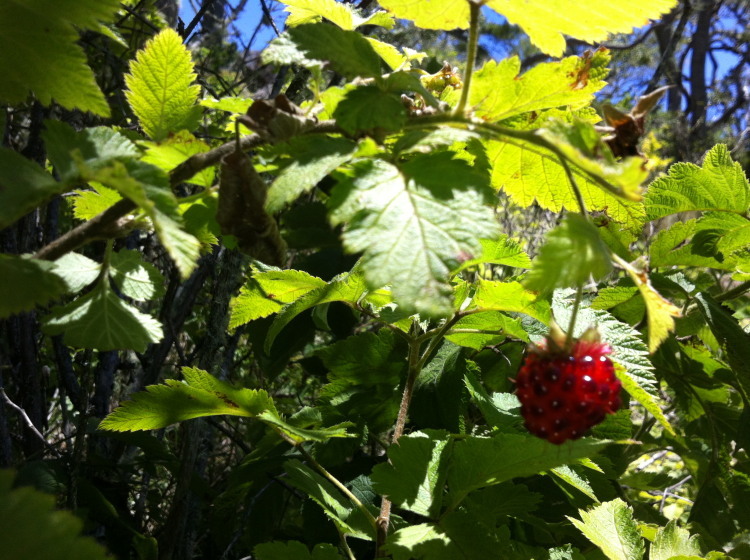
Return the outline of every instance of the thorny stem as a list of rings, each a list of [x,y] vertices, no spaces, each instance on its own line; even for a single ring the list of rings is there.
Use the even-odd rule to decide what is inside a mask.
[[[468,44],[467,51],[467,60],[465,73],[460,100],[455,110],[455,114],[459,115],[463,115],[468,101],[478,46],[480,4],[475,0],[469,0],[470,10],[470,23]]]
[[[390,445],[396,444],[398,440],[403,434],[415,383],[424,366],[449,330],[463,316],[457,312],[440,327],[432,332],[432,336],[428,345],[424,352],[420,355],[421,346],[425,335],[419,336],[412,335],[409,340],[408,363],[408,371],[401,402]],[[376,558],[382,557],[382,549],[387,537],[391,511],[391,502],[388,498],[383,497],[379,516],[377,520]]]
[[[403,433],[415,382],[421,370],[420,350],[421,344],[416,336],[412,336],[409,341],[407,376],[396,422],[391,440],[391,445],[396,444]],[[391,502],[387,497],[382,498],[380,513],[377,519],[376,551],[375,558],[382,557],[384,545],[387,537],[390,520],[391,508]]]

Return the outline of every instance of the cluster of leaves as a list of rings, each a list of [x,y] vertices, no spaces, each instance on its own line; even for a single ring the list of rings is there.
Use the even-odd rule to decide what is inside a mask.
[[[212,520],[216,525],[261,522],[269,471],[316,506],[275,515],[285,531],[243,537],[260,560],[378,555],[399,559],[486,558],[613,559],[733,558],[746,552],[750,521],[746,421],[750,376],[746,335],[735,316],[750,273],[750,183],[721,144],[707,153],[702,165],[677,164],[643,190],[649,164],[637,155],[617,159],[594,125],[600,119],[590,104],[606,78],[609,56],[604,49],[537,65],[522,74],[516,57],[472,69],[479,2],[380,0],[383,10],[364,18],[347,3],[287,0],[288,30],[263,51],[265,63],[298,67],[309,73],[312,97],[297,107],[286,100],[200,99],[191,56],[176,31],[164,28],[139,51],[125,77],[127,100],[140,132],[104,126],[80,130],[50,119],[42,136],[48,165],[41,165],[8,148],[0,149],[0,227],[6,227],[60,193],[76,189],[71,210],[81,224],[34,255],[0,255],[0,306],[0,317],[54,305],[43,318],[44,332],[76,348],[142,352],[165,337],[165,326],[148,311],[164,294],[162,273],[143,253],[117,246],[122,236],[155,234],[183,280],[195,271],[200,255],[219,246],[258,250],[226,318],[230,330],[246,334],[256,366],[283,370],[292,356],[323,372],[322,387],[297,411],[263,388],[238,388],[201,368],[182,367],[181,376],[135,394],[98,426],[114,432],[157,430],[192,419],[216,416],[257,420],[260,430],[246,432],[254,447],[234,470]],[[510,382],[526,343],[540,339],[553,319],[579,333],[593,323],[613,349],[619,378],[632,403],[580,440],[556,446],[525,433]],[[627,8],[583,0],[528,4],[490,0],[485,3],[522,28],[541,51],[561,56],[566,35],[593,42],[669,11],[673,0],[631,1]],[[362,35],[361,26],[393,27],[396,17],[427,29],[471,29],[469,64],[463,82],[451,67],[431,76],[417,67],[423,54]],[[92,86],[63,90],[32,64],[0,86],[0,100],[19,104],[31,90],[38,101],[108,115],[108,109],[85,64],[71,60],[65,79]],[[524,250],[524,241],[499,233],[496,193],[501,190],[521,207],[537,206],[563,215],[533,260]],[[73,28],[103,30],[118,4],[102,2],[98,12],[43,12],[76,57]],[[670,520],[643,496],[681,487],[693,506]],[[639,457],[662,450],[678,455],[681,484],[671,475],[639,469]],[[11,3],[0,9],[0,29],[23,27],[41,2]],[[316,273],[315,258],[331,247],[359,258],[330,274]],[[75,251],[83,242],[107,238],[101,263]],[[268,266],[267,254],[279,255],[287,244],[294,253],[293,269]],[[229,142],[213,146],[195,136],[202,123]],[[296,346],[296,330],[307,320],[313,336]],[[229,209],[230,176],[242,205]],[[646,244],[637,240],[646,227],[660,229]],[[324,87],[331,72],[344,77],[344,85]],[[727,292],[717,277],[744,283]],[[695,217],[682,221],[664,220],[687,211]],[[138,548],[141,558],[154,555],[150,544]],[[343,317],[352,325],[345,333],[334,324]],[[150,439],[143,456],[156,456]],[[238,154],[253,149],[254,162]],[[41,500],[36,509],[51,517]]]

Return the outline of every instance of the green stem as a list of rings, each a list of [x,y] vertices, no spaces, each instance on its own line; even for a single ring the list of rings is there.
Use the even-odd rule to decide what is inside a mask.
[[[577,287],[572,313],[570,319],[566,336],[566,348],[570,348],[571,344],[572,344],[573,334],[582,297],[583,289],[582,285]]]
[[[750,288],[750,281],[746,281],[723,293],[718,295],[714,299],[719,302],[730,300],[740,296],[746,293]]]
[[[469,0],[470,10],[470,21],[469,36],[467,50],[467,60],[465,73],[460,100],[455,110],[455,114],[459,115],[463,115],[468,101],[476,57],[478,48],[479,24],[480,4],[474,0]]]
[[[277,433],[288,443],[299,450],[307,462],[311,465],[322,475],[341,491],[344,495],[352,501],[355,505],[364,515],[373,528],[376,528],[376,519],[363,503],[340,481],[323,467],[304,447],[279,428],[272,426]]]

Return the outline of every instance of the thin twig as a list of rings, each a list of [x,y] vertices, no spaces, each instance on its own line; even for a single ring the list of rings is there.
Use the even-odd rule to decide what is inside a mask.
[[[33,423],[23,408],[15,404],[7,395],[4,388],[0,386],[0,397],[2,397],[4,403],[8,405],[11,408],[17,411],[22,418],[29,429],[43,444],[46,447],[58,458],[62,456],[59,451],[50,444]]]

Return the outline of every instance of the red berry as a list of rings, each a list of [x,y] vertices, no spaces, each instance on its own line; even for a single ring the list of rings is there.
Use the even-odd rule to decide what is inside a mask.
[[[567,440],[580,438],[591,427],[603,421],[607,414],[615,413],[621,405],[620,397],[621,383],[615,376],[613,364],[607,356],[613,351],[608,344],[600,342],[595,331],[590,331],[581,339],[572,341],[568,351],[549,336],[545,344],[531,346],[515,381],[517,395],[522,405],[521,412],[525,420],[525,427],[532,433],[555,444],[560,444]]]

